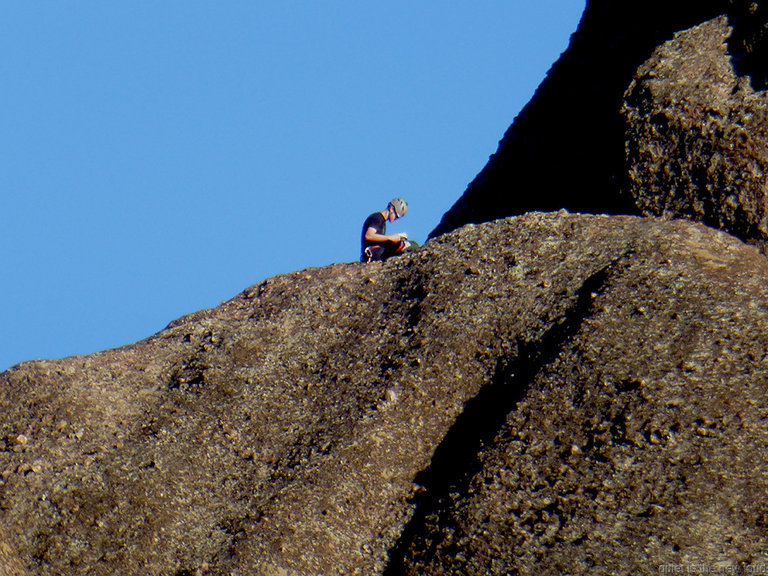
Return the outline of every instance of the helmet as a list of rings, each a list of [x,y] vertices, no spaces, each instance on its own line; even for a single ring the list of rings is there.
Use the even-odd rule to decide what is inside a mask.
[[[389,206],[393,208],[397,217],[399,218],[404,216],[407,212],[408,208],[407,202],[401,198],[394,198],[389,202]]]

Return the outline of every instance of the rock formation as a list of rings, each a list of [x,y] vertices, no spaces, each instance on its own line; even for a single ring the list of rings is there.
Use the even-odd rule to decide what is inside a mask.
[[[532,341],[518,340],[517,355],[507,358],[502,371],[508,390],[483,390],[476,398],[479,419],[494,418],[471,473],[457,470],[456,482],[446,486],[442,477],[433,479],[438,488],[426,496],[408,531],[399,573],[424,575],[471,574],[659,574],[667,567],[748,570],[766,566],[768,507],[759,503],[768,487],[763,464],[768,438],[764,425],[768,332],[764,330],[768,300],[761,278],[766,270],[763,256],[731,237],[680,221],[664,225],[615,217],[598,220],[573,217],[557,220],[562,234],[573,224],[587,233],[586,254],[595,254],[594,265],[581,278],[577,292],[558,287],[579,249],[550,231],[547,244],[532,247],[546,261],[553,248],[563,260],[561,267],[550,261],[545,265],[556,292],[565,289],[571,297],[568,309]],[[436,460],[450,468],[462,439],[447,437]],[[516,395],[503,403],[492,397],[498,394]],[[462,436],[467,430],[458,423],[452,432]],[[463,418],[476,406],[469,404]]]
[[[632,4],[591,0],[570,47],[508,132],[499,150],[421,249],[382,264],[339,264],[270,278],[214,309],[195,312],[135,345],[83,357],[23,363],[0,375],[0,575],[362,575],[652,574],[694,566],[752,573],[768,564],[768,429],[768,261],[759,250],[765,231],[765,61],[755,56],[765,48],[764,14],[758,2],[687,1]],[[556,210],[562,207],[589,212],[632,212],[640,215],[585,215]]]
[[[668,217],[688,217],[728,231],[742,238],[764,244],[768,237],[768,92],[755,92],[748,76],[738,77],[728,53],[728,42],[733,30],[724,16],[678,34],[656,50],[649,60],[641,66],[626,93],[623,112],[626,129],[627,176],[625,188],[640,213]]]
[[[574,212],[685,216],[729,231],[743,239],[763,244],[768,237],[764,221],[768,199],[765,134],[768,117],[768,97],[764,91],[768,74],[768,16],[761,3],[742,0],[625,3],[612,1],[590,1],[568,49],[554,65],[538,91],[509,128],[494,155],[433,232],[433,237],[469,222],[482,222],[535,210],[567,209]],[[713,22],[688,33],[684,31],[709,21]]]
[[[343,264],[271,278],[217,308],[183,318],[151,338],[122,349],[59,361],[25,363],[0,376],[2,431],[0,507],[6,537],[32,574],[479,574],[582,572],[635,573],[686,560],[757,563],[768,533],[768,479],[754,472],[766,459],[768,262],[758,251],[725,234],[692,223],[560,214],[534,214],[459,230],[385,265]]]

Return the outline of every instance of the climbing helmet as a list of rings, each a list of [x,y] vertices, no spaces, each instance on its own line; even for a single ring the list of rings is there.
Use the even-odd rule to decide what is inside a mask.
[[[408,209],[407,203],[404,199],[400,198],[395,198],[390,201],[389,205],[393,208],[397,217],[400,218],[406,214]]]

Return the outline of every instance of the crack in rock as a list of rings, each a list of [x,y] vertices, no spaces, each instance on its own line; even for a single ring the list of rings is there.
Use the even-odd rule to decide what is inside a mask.
[[[574,302],[565,312],[537,341],[529,342],[518,339],[516,357],[498,359],[493,378],[478,394],[467,402],[465,407],[434,452],[430,465],[418,475],[415,480],[423,489],[415,499],[415,508],[412,518],[405,527],[398,541],[389,553],[390,560],[384,572],[384,576],[398,576],[406,573],[404,563],[408,550],[415,545],[422,548],[429,543],[425,520],[446,508],[445,504],[459,495],[466,493],[469,483],[481,467],[480,456],[484,447],[491,444],[507,420],[507,416],[524,396],[529,385],[542,368],[554,360],[567,342],[577,334],[585,319],[591,315],[594,296],[602,291],[620,263],[630,258],[634,252],[630,249],[586,279],[576,293]]]

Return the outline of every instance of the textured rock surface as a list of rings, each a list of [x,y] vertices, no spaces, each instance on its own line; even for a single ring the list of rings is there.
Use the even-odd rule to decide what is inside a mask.
[[[625,96],[624,114],[626,121],[627,161],[627,189],[641,213],[669,217],[687,217],[727,230],[745,239],[753,239],[764,244],[768,239],[768,91],[754,92],[748,77],[737,77],[728,50],[728,42],[733,30],[724,16],[711,21],[681,33],[657,49],[649,60],[640,67]]]
[[[428,243],[422,250],[382,265],[341,264],[272,278],[214,309],[182,318],[154,337],[125,348],[59,361],[26,363],[0,375],[0,524],[4,531],[0,551],[8,551],[32,574],[268,574],[500,574],[656,572],[660,563],[696,560],[755,563],[766,548],[768,479],[761,473],[766,459],[768,262],[753,247],[697,224],[635,218],[532,214],[515,219],[468,227]]]
[[[733,0],[622,2],[615,0],[588,0],[585,14],[567,50],[553,66],[544,82],[504,135],[495,154],[432,233],[433,237],[469,222],[481,222],[535,210],[567,209],[573,212],[644,214],[662,215],[668,202],[636,200],[645,183],[659,188],[653,195],[664,197],[667,186],[678,186],[674,211],[719,226],[743,238],[762,238],[765,199],[758,193],[768,180],[768,175],[760,172],[766,160],[761,140],[765,131],[765,95],[753,92],[765,88],[768,69],[768,17],[761,2]],[[706,28],[711,37],[699,32],[694,47],[682,39],[666,46],[663,58],[655,49],[678,33],[721,15],[726,15],[733,32],[725,45],[723,26]],[[621,111],[625,93],[633,80],[640,78],[647,84],[648,58],[654,58],[660,72],[653,79],[653,92],[633,90],[629,106],[640,114],[627,125]],[[731,188],[747,184],[750,190],[734,197],[731,189],[724,196],[735,207],[700,208],[724,193],[715,187]],[[686,120],[658,126],[653,116],[645,115],[653,108],[671,116],[691,114]],[[686,65],[674,75],[664,61],[684,62],[693,55],[699,65]],[[648,160],[654,155],[669,156],[663,168]],[[738,85],[742,88],[729,99],[723,91]],[[659,132],[656,138],[649,137],[654,129]]]
[[[755,252],[724,236],[678,224],[672,227],[627,229],[623,247],[612,246],[610,261],[603,260],[583,286],[574,310],[510,365],[509,384],[526,390],[481,456],[478,472],[428,499],[405,553],[407,574],[658,574],[661,567],[756,570],[768,564],[768,506],[765,502],[768,480],[765,474],[768,373],[768,301],[764,281],[767,266]]]

